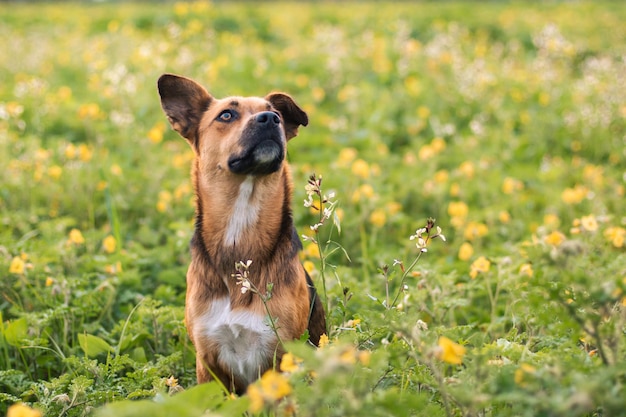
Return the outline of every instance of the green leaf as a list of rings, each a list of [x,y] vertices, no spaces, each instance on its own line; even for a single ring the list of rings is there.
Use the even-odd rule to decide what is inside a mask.
[[[81,348],[85,353],[89,357],[94,357],[106,352],[113,352],[114,350],[106,341],[99,337],[93,335],[85,334],[79,334],[78,336],[79,344]]]
[[[24,317],[18,319],[8,323],[4,329],[3,334],[8,344],[14,346],[18,346],[23,339],[26,338],[28,328],[26,320]]]
[[[95,416],[100,417],[131,417],[135,416],[168,417],[174,415],[178,417],[196,417],[202,415],[208,410],[221,409],[224,404],[229,411],[237,410],[245,410],[247,402],[241,399],[231,400],[227,398],[219,384],[213,382],[199,385],[170,397],[158,395],[153,400],[123,401],[111,404],[99,410]],[[237,414],[224,414],[228,416]],[[237,403],[231,405],[231,401]]]

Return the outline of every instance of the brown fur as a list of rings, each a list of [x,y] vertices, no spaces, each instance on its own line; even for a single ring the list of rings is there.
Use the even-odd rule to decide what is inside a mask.
[[[227,354],[246,356],[246,344],[259,342],[254,332],[232,337],[231,329],[238,329],[237,324],[219,328],[213,332],[224,330],[228,336],[222,338],[209,334],[211,320],[226,320],[216,308],[224,302],[230,302],[230,313],[242,317],[263,317],[267,315],[259,295],[251,292],[243,293],[233,277],[235,262],[253,260],[249,272],[250,281],[263,293],[269,283],[273,284],[272,296],[268,303],[271,316],[277,319],[278,332],[282,341],[299,338],[308,328],[311,342],[317,344],[326,326],[323,308],[298,258],[301,245],[293,225],[290,203],[292,188],[289,166],[284,160],[287,140],[296,136],[299,125],[308,125],[308,118],[289,96],[281,93],[270,94],[264,98],[250,97],[231,97],[220,100],[213,98],[202,86],[187,78],[166,74],[157,81],[162,106],[173,128],[190,143],[196,154],[191,173],[196,195],[196,228],[191,244],[191,262],[187,274],[186,323],[190,337],[197,351],[197,375],[199,384],[212,379],[211,372],[233,391],[242,392],[250,382],[223,357]],[[281,359],[282,351],[278,341],[266,335],[263,343],[269,344],[263,358],[256,360],[255,369],[244,371],[260,375]],[[278,134],[274,122],[260,123],[262,113],[271,117],[275,112],[281,117]],[[238,206],[238,197],[248,185],[243,182],[254,183],[249,199]],[[267,135],[270,150],[263,154],[256,142]],[[237,338],[229,352],[224,354],[223,338]],[[221,120],[224,109],[235,112],[235,119]],[[242,227],[233,227],[234,217],[244,218]],[[241,210],[248,210],[258,210],[257,215]],[[225,241],[232,233],[233,241]]]

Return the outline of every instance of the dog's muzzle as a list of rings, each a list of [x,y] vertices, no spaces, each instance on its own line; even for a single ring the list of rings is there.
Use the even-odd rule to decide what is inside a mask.
[[[240,139],[240,143],[243,149],[239,154],[234,155],[229,159],[228,164],[230,171],[237,174],[248,175],[266,175],[275,172],[280,168],[285,156],[285,137],[280,122],[280,117],[274,112],[267,111],[255,114],[250,120]]]

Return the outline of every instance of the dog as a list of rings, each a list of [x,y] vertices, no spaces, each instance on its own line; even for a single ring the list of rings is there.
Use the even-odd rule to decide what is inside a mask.
[[[294,226],[290,201],[293,188],[290,169],[286,161],[286,143],[298,134],[298,127],[308,125],[308,116],[288,94],[272,93],[264,97],[231,97],[216,99],[202,86],[191,79],[171,74],[163,74],[157,84],[163,110],[172,128],[188,141],[195,154],[191,174],[196,198],[195,231],[190,244],[191,259],[186,278],[187,283],[185,319],[190,338],[196,350],[196,369],[198,384],[218,378],[231,392],[240,394],[267,370],[279,363],[284,351],[281,342],[300,338],[307,330],[311,344],[318,345],[320,336],[326,332],[325,314],[312,282],[299,260],[302,245]],[[266,308],[259,294],[252,291],[244,291],[233,276],[236,263],[250,261],[248,280],[263,295],[269,283],[272,289]],[[274,329],[268,324],[268,310],[274,322]]]

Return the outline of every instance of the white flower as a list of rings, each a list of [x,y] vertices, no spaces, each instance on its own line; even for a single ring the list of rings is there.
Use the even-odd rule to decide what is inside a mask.
[[[307,195],[310,197],[316,192],[317,188],[314,184],[308,183],[305,186],[305,190]]]
[[[245,279],[240,282],[241,286],[241,293],[244,294],[248,292],[251,288],[251,283],[246,279]]]
[[[427,232],[427,229],[425,228],[421,228],[416,230],[415,234],[410,236],[410,240],[419,239],[421,239],[422,234]]]

